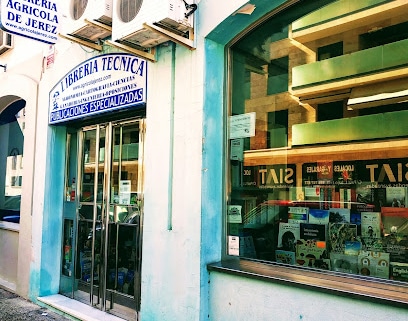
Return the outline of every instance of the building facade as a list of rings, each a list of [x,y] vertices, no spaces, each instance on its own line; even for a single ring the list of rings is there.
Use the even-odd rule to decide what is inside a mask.
[[[407,3],[398,0],[336,1],[263,1],[206,2],[167,1],[158,7],[173,9],[161,11],[150,1],[111,1],[71,1],[59,5],[60,38],[52,45],[14,35],[14,47],[0,55],[0,64],[5,64],[0,92],[1,183],[0,262],[0,284],[35,302],[84,320],[107,318],[131,320],[329,320],[350,319],[405,320],[407,304],[408,243],[406,200],[408,194],[406,108],[407,85]]]

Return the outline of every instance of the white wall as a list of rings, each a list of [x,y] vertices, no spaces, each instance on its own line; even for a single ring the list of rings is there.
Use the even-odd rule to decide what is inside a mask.
[[[216,321],[246,321],[250,320],[263,321],[296,321],[300,320],[311,321],[365,321],[369,320],[388,321],[407,321],[407,310],[390,306],[386,304],[379,304],[345,296],[328,294],[320,291],[312,291],[284,285],[256,280],[211,271],[210,280],[210,304],[211,308],[209,320]]]
[[[5,73],[0,75],[1,86],[0,87],[0,97],[11,95],[17,96],[26,101],[26,105],[25,109],[26,115],[26,126],[24,130],[24,146],[23,169],[23,181],[20,213],[20,217],[18,251],[18,263],[15,269],[17,276],[16,292],[19,294],[26,297],[28,292],[29,283],[30,267],[32,256],[31,248],[32,214],[32,195],[34,163],[33,163],[35,139],[35,124],[37,96],[37,83],[42,64],[42,56],[34,50],[26,55],[23,60],[13,59],[5,60],[9,66],[8,62],[10,61],[10,66]],[[23,41],[20,48],[14,48],[17,56],[19,56],[19,52],[25,50]],[[31,69],[25,69],[20,67],[18,61],[23,65],[32,65]],[[32,43],[29,40],[28,44]]]
[[[18,278],[17,272],[19,240],[18,225],[17,223],[0,222],[0,251],[1,255],[0,264],[0,285],[5,287],[15,292],[17,286]]]
[[[152,320],[161,316],[166,320],[179,320],[180,316],[184,316],[186,320],[198,320],[200,311],[200,242],[201,202],[200,198],[201,178],[202,78],[202,64],[195,62],[196,53],[180,46],[168,45],[159,48],[159,62],[149,65],[148,76],[147,118],[145,157],[145,183],[144,234],[142,272],[142,320]]]

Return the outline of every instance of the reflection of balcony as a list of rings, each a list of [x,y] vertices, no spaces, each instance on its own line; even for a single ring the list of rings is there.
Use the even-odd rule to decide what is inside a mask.
[[[139,144],[137,143],[132,143],[128,144],[123,144],[122,147],[122,155],[121,160],[124,161],[132,160],[136,160],[138,159],[139,149]],[[119,159],[120,145],[115,145],[114,148],[113,155],[114,161],[118,161]],[[105,153],[105,149],[101,148],[99,153],[99,161],[102,162],[104,161]],[[84,162],[88,163],[87,161]]]
[[[299,42],[304,43],[327,37],[361,27],[370,25],[374,25],[379,22],[403,14],[408,9],[408,2],[404,0],[388,1],[390,0],[340,0],[332,3],[316,11],[311,13],[292,23],[292,33],[291,38]]]
[[[303,65],[297,66],[292,69],[292,86],[293,94],[297,96],[310,95],[310,94],[353,87],[359,85],[381,81],[388,79],[404,77],[407,73],[408,65],[408,39],[407,39],[384,45],[325,60]]]
[[[325,121],[312,123],[308,123],[293,125],[292,130],[292,146],[324,143],[336,142],[355,141],[370,139],[387,138],[406,136],[408,135],[408,128],[406,125],[408,121],[408,111],[403,111],[393,112],[371,115]]]
[[[137,160],[138,158],[139,148],[139,144],[137,143],[132,143],[130,144],[123,144],[122,147],[122,160]],[[116,145],[115,147],[114,145],[114,161],[119,160],[119,150],[120,146]]]

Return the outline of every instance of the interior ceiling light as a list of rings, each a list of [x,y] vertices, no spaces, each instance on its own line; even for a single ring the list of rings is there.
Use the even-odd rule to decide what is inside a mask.
[[[248,3],[246,4],[232,14],[233,16],[237,14],[242,14],[251,15],[255,9],[257,7],[254,4]]]

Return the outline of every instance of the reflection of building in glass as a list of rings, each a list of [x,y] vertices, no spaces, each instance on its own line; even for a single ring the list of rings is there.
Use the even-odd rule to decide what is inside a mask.
[[[21,155],[11,156],[7,157],[6,177],[5,182],[5,196],[12,196],[21,195],[22,181],[22,176],[23,162],[22,164],[23,156]]]
[[[257,27],[232,46],[232,115],[255,113],[255,136],[234,138],[244,140],[243,160],[231,160],[231,204],[243,205],[243,223],[229,232],[253,237],[258,259],[276,261],[271,252],[280,250],[278,236],[282,222],[304,225],[309,218],[295,219],[291,208],[298,206],[309,209],[325,210],[330,221],[322,224],[345,224],[356,223],[356,238],[351,241],[361,243],[361,250],[389,253],[390,249],[380,247],[384,234],[381,216],[393,216],[384,210],[389,207],[403,207],[408,194],[407,155],[408,81],[406,49],[408,45],[408,20],[405,14],[408,4],[397,1],[352,2],[348,0],[340,0],[310,13],[310,8],[297,6]],[[339,236],[331,242],[337,244],[335,253],[325,242],[319,243],[326,251],[323,259],[341,262],[337,256],[352,252]],[[264,234],[274,234],[275,240],[265,251]],[[408,211],[402,211],[397,215],[402,217],[400,225],[408,221]],[[376,219],[369,224],[362,216],[372,212]],[[408,264],[408,256],[391,256]],[[406,243],[408,235],[400,235],[401,246]],[[328,213],[345,213],[340,219]],[[389,278],[388,271],[375,276]],[[357,273],[357,269],[348,269],[346,273]]]
[[[23,160],[25,117],[25,101],[19,98],[13,97],[2,98],[0,96],[0,221],[9,218],[12,213],[14,221],[18,220],[20,208],[20,201],[22,192],[23,172]]]

